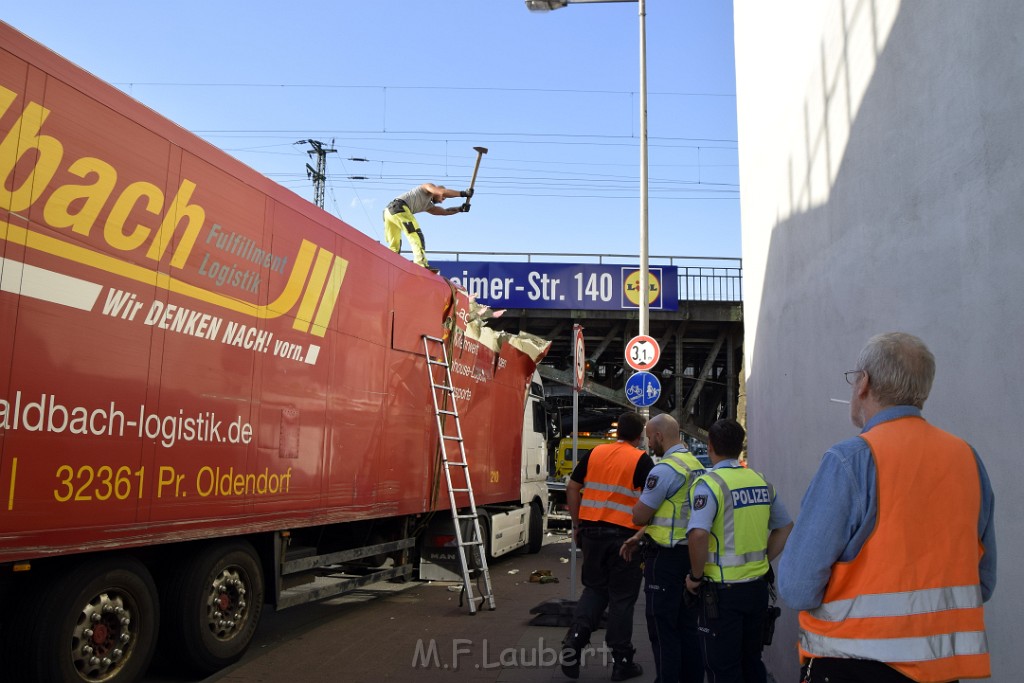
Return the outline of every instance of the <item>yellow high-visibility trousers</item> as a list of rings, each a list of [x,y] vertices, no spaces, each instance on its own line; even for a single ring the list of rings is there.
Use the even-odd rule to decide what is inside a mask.
[[[403,232],[407,235],[413,255],[413,262],[424,267],[429,267],[425,252],[425,241],[421,230],[416,219],[407,206],[403,206],[402,210],[397,213],[391,213],[390,209],[384,209],[384,235],[387,246],[397,254],[401,249],[401,237]]]

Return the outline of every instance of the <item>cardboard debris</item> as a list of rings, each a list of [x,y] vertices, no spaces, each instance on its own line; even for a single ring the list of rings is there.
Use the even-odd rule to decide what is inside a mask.
[[[532,571],[529,580],[532,583],[550,583],[553,578],[556,583],[558,578],[552,577],[552,570],[544,569],[540,569]],[[544,581],[545,577],[549,579],[548,581]]]

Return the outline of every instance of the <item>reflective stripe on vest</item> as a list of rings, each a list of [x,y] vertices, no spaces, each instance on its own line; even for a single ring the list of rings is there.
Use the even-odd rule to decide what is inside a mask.
[[[918,415],[882,422],[860,436],[869,445],[876,470],[878,510],[875,527],[854,559],[833,564],[821,606],[799,614],[801,658],[828,656],[882,661],[912,680],[932,683],[991,675],[977,563],[984,551],[977,532],[982,497],[977,463],[970,446],[956,437],[930,425]],[[936,519],[941,520],[941,533],[935,533]],[[950,501],[956,501],[956,510],[950,510]]]
[[[624,441],[611,444],[601,444],[594,448],[589,455],[579,515],[581,520],[605,522],[632,529],[640,529],[632,520],[632,510],[639,498],[639,491],[632,487],[635,470],[643,452]]]
[[[923,614],[928,614],[941,611],[982,607],[982,598],[980,585],[968,585],[948,588],[927,589],[918,591],[862,595],[851,599],[834,601],[826,603],[808,612],[815,618],[825,621],[838,622],[846,619]]]
[[[901,662],[915,663],[964,656],[988,655],[987,637],[985,631],[959,632],[930,636],[871,639],[857,639],[833,638],[800,631],[800,645],[802,649],[815,652],[815,657],[830,657],[867,659],[892,663]],[[940,681],[952,680],[944,677]]]
[[[657,544],[664,547],[670,547],[686,541],[686,534],[691,512],[689,497],[690,489],[698,476],[704,472],[704,467],[689,451],[681,450],[667,454],[658,464],[666,464],[684,478],[683,485],[674,493],[662,501],[646,529],[646,534]]]
[[[767,552],[768,522],[770,515],[770,505],[775,495],[773,487],[758,473],[749,469],[738,467],[707,471],[699,480],[707,484],[716,498],[718,508],[709,539],[709,553],[704,572],[713,580],[724,582],[740,582],[763,576],[768,570]],[[735,505],[740,492],[763,489],[767,493],[747,494],[739,506]],[[732,487],[726,481],[732,479]]]
[[[631,488],[617,485],[611,485],[598,482],[587,481],[586,485],[589,489],[617,493],[628,496],[635,496],[636,494],[635,490]]]

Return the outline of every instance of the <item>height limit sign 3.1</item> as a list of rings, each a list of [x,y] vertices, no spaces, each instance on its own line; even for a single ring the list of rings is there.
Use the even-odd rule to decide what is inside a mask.
[[[628,343],[625,350],[625,360],[630,367],[638,371],[649,371],[656,366],[660,358],[660,348],[656,340],[646,335],[639,335],[632,338]]]

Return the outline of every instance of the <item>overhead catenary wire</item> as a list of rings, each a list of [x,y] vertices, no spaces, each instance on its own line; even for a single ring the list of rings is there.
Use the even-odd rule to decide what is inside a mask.
[[[539,187],[546,190],[559,189],[570,191],[578,189],[592,190],[595,185],[622,191],[631,191],[637,177],[631,173],[625,174],[599,173],[577,170],[549,169],[547,173],[537,172],[536,168],[498,164],[495,170],[507,172],[499,175],[489,174],[487,183],[495,193],[518,196],[522,193],[500,191],[521,188]],[[328,181],[359,180],[362,186],[372,185],[385,189],[398,189],[395,183],[420,182],[424,176],[462,179],[463,173],[451,169],[451,155],[434,153],[423,157],[446,158],[446,162],[410,161],[395,159],[361,157],[355,158],[359,163],[380,163],[381,171],[375,175],[361,173],[355,174],[346,168],[344,174],[328,174]],[[651,167],[670,171],[680,169],[696,169],[699,176],[678,178],[656,176],[649,179],[656,194],[676,191],[691,196],[695,193],[715,195],[722,193],[736,195],[739,183],[714,181],[700,176],[700,169],[735,168],[735,164],[702,163],[698,164],[656,164]],[[421,173],[385,173],[384,167],[412,167],[426,169]],[[283,183],[298,176],[291,173],[271,173],[265,174]],[[594,164],[582,162],[553,162],[562,167],[589,167]],[[541,166],[553,165],[549,160],[539,159],[532,160],[516,159]],[[611,168],[618,166],[632,168],[631,164],[605,162],[603,166]],[[469,173],[469,157],[459,157],[466,160],[464,175]],[[444,169],[439,173],[429,169]],[[528,175],[517,175],[516,170]],[[567,196],[578,196],[574,193]]]
[[[381,201],[377,193],[393,193],[427,180],[455,185],[468,177],[472,156],[454,150],[470,142],[512,152],[489,157],[489,175],[481,185],[494,196],[610,200],[636,199],[637,195],[635,161],[617,158],[640,143],[635,133],[515,130],[498,124],[499,130],[447,130],[442,127],[388,126],[387,102],[372,105],[385,107],[379,126],[308,127],[300,129],[259,125],[246,129],[209,126],[192,126],[193,132],[210,140],[237,141],[223,147],[254,167],[253,158],[286,156],[286,140],[298,137],[329,137],[346,158],[355,164],[378,164],[373,173],[344,167],[344,173],[326,173],[325,182],[332,192],[333,208],[340,215],[336,192],[342,188],[353,195],[368,223],[374,226],[379,222],[371,219],[360,190],[373,194],[373,201]],[[651,196],[658,201],[736,200],[739,195],[737,141],[728,137],[667,135],[649,137],[649,146],[656,157],[647,165],[657,176],[649,179]],[[329,84],[207,83],[149,83],[134,83],[155,87],[304,88],[354,88],[387,90],[531,92],[576,95],[634,95],[633,91],[569,89],[420,86],[353,86]],[[262,174],[285,186],[304,194],[302,175],[281,172],[275,163]],[[669,96],[731,98],[729,93],[675,93],[651,93]],[[593,150],[582,155],[568,149]],[[553,151],[559,146],[568,150],[564,154]],[[516,147],[531,152],[515,154]]]
[[[272,88],[277,89],[296,88],[401,90],[400,89],[430,90],[511,92],[516,93],[528,92],[549,93],[635,95],[636,91],[628,90],[580,89],[523,87],[519,88],[488,86],[414,85],[368,85],[346,84],[310,84],[209,82],[134,81],[112,83],[117,87],[207,87],[240,88]],[[724,98],[736,98],[735,93],[680,92],[666,91],[650,91],[648,95],[667,96]]]

